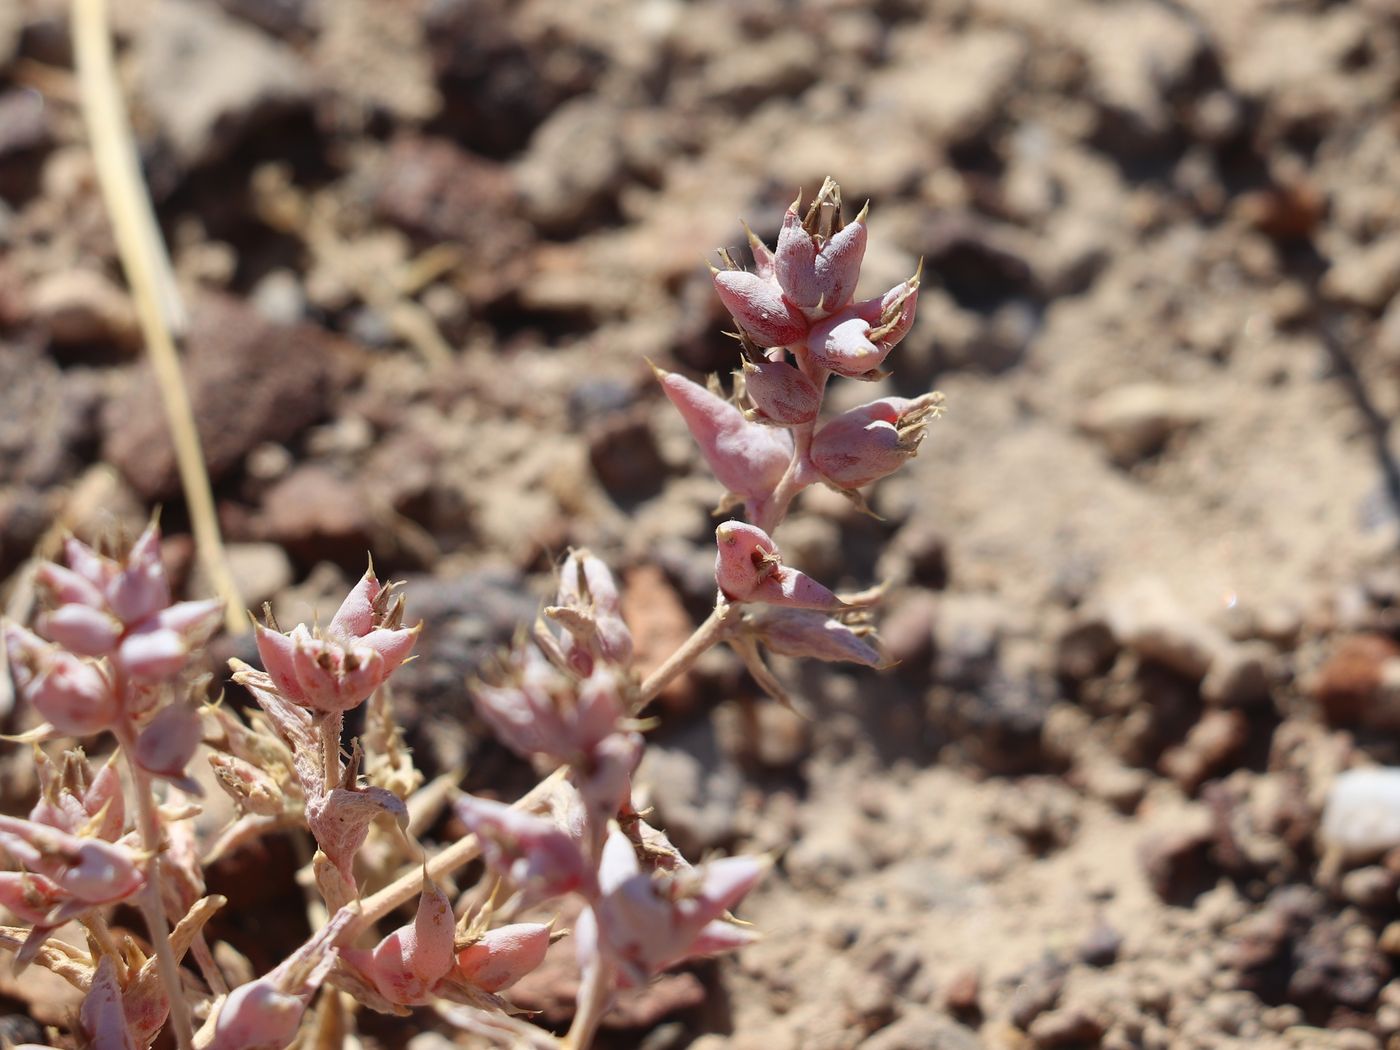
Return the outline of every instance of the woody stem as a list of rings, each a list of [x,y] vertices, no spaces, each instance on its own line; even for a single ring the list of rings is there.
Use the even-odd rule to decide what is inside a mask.
[[[649,674],[640,687],[638,710],[644,709],[671,681],[687,670],[709,649],[724,639],[727,630],[738,618],[740,611],[739,605],[731,603],[719,596],[715,607],[707,618],[677,650],[658,667]]]
[[[131,777],[143,847],[149,855],[146,865],[146,883],[140,898],[140,906],[157,958],[160,976],[168,998],[170,1022],[179,1050],[193,1050],[193,1033],[187,1004],[184,998],[180,967],[170,940],[170,930],[162,901],[160,887],[159,853],[162,847],[160,817],[153,794],[150,775],[135,761],[136,731],[133,723],[126,717],[118,720],[114,729]]]

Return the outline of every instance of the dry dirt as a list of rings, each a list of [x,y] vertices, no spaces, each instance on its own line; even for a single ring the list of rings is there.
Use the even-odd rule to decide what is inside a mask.
[[[609,1046],[941,1050],[1400,1047],[1400,853],[1339,869],[1323,862],[1315,825],[1330,782],[1343,767],[1399,761],[1400,697],[1383,680],[1400,650],[1400,473],[1391,423],[1400,406],[1400,9],[1388,0],[291,0],[113,0],[143,161],[192,311],[187,368],[224,525],[249,605],[273,598],[292,622],[374,560],[400,577],[428,632],[398,700],[422,764],[508,794],[528,782],[470,714],[461,682],[538,607],[560,551],[587,544],[627,578],[631,624],[653,654],[667,651],[710,601],[714,484],[643,360],[699,375],[737,363],[702,261],[716,247],[742,244],[741,217],[771,239],[787,201],[831,173],[872,212],[866,279],[873,293],[926,264],[918,321],[879,391],[851,382],[834,390],[837,406],[939,387],[950,406],[911,467],[872,493],[878,521],[815,493],[778,535],[792,563],[836,587],[892,581],[882,620],[895,671],[783,666],[809,718],[769,704],[728,654],[714,653],[668,700],[642,775],[661,822],[686,850],[775,850],[776,873],[744,909],[766,938],[742,955],[666,981],[608,1030]],[[0,0],[0,568],[12,610],[26,600],[15,570],[60,532],[128,528],[163,503],[171,565],[191,566],[185,515],[76,109],[64,3]],[[433,1050],[451,1035],[428,1016],[365,1027],[363,1044]],[[286,901],[246,891],[245,936]],[[6,765],[6,804],[24,805],[24,756]],[[22,999],[5,998],[0,1023],[31,1039]]]

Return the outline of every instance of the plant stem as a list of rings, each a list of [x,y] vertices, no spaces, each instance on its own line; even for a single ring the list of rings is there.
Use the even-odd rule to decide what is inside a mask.
[[[343,724],[343,714],[327,714],[318,719],[318,725],[323,753],[323,773],[325,780],[325,792],[328,793],[339,785],[341,778],[340,747]]]
[[[654,699],[667,684],[691,667],[701,655],[723,639],[728,628],[738,618],[740,607],[719,596],[715,607],[707,618],[680,647],[645,679],[640,688],[638,710],[642,709]]]
[[[136,731],[132,723],[125,717],[117,722],[115,731],[132,780],[143,847],[150,854],[146,864],[146,884],[141,895],[140,906],[157,957],[159,970],[169,1004],[169,1019],[179,1050],[193,1050],[193,1034],[179,966],[170,939],[170,930],[160,893],[159,853],[162,847],[160,819],[153,793],[150,776],[135,760]]]
[[[175,340],[187,323],[173,272],[138,165],[137,153],[116,74],[108,25],[106,0],[73,0],[73,38],[82,109],[90,138],[98,181],[110,218],[119,255],[133,295],[135,309],[163,403],[197,549],[211,584],[226,604],[226,630],[235,636],[248,630],[242,601],[227,562],[211,487],[188,394],[183,381]]]
[[[779,524],[784,520],[792,500],[802,488],[811,483],[809,475],[809,456],[817,423],[813,421],[793,429],[794,443],[793,455],[787,468],[771,496],[764,503],[754,523],[759,528],[771,536]],[[823,376],[822,385],[826,382]]]
[[[612,977],[612,966],[600,955],[586,971],[578,995],[576,1013],[568,1031],[561,1043],[562,1050],[588,1050],[598,1026],[606,1012],[611,997]]]

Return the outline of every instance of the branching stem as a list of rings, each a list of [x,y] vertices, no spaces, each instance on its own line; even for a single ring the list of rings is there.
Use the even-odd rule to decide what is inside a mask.
[[[645,679],[640,688],[639,710],[645,708],[670,682],[690,668],[706,651],[723,640],[732,624],[736,622],[740,613],[740,607],[719,596],[715,607],[709,616],[680,647]]]
[[[179,966],[170,939],[170,931],[161,896],[159,855],[162,845],[160,817],[152,790],[151,776],[137,763],[135,755],[136,729],[129,719],[123,718],[116,723],[115,732],[129,771],[138,814],[138,821],[143,847],[149,855],[146,864],[146,883],[140,898],[140,906],[157,958],[160,975],[168,998],[170,1023],[179,1050],[193,1050],[193,1034]]]

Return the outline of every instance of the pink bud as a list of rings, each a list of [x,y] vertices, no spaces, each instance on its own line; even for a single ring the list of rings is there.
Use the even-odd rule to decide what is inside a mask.
[[[117,978],[115,964],[110,956],[103,955],[94,972],[91,984],[79,1010],[79,1025],[85,1038],[84,1045],[93,1050],[136,1050],[136,1043],[131,1033],[124,1014],[121,988]]]
[[[364,975],[385,999],[400,1005],[422,1005],[432,1000],[433,989],[453,966],[454,918],[450,901],[436,884],[429,879],[424,885],[414,923],[399,928],[387,936],[372,950],[348,948],[341,950],[341,958]]]
[[[69,568],[104,596],[100,600],[105,603],[105,591],[120,569],[117,563],[100,555],[89,546],[70,536],[65,540],[64,549]],[[89,604],[93,604],[85,599],[75,598]]]
[[[887,398],[861,406],[841,415],[824,426],[813,439],[811,460],[826,479],[842,489],[857,489],[892,473],[916,453],[930,421],[936,417],[942,402],[941,394],[928,394],[917,399]]]
[[[92,839],[76,839],[70,853],[65,856],[66,866],[53,876],[56,884],[64,891],[80,901],[95,905],[128,899],[136,894],[145,884],[145,876],[130,850],[123,845]]]
[[[782,608],[771,608],[764,611],[755,621],[755,636],[772,651],[782,655],[831,661],[844,661],[875,667],[883,663],[880,651],[861,633],[841,622],[819,612]]]
[[[678,374],[656,369],[657,376],[666,394],[679,410],[715,476],[730,491],[750,501],[758,501],[770,496],[788,468],[793,452],[791,436],[786,431],[748,422],[737,407]]]
[[[457,954],[457,964],[462,977],[469,983],[490,993],[500,993],[534,970],[542,963],[551,940],[551,925],[540,923],[519,923],[504,926],[487,932]]]
[[[775,274],[785,296],[804,311],[828,314],[843,308],[854,293],[866,245],[867,235],[864,209],[858,217],[824,243],[806,231],[794,205],[787,210],[779,237],[775,263]]]
[[[762,347],[787,346],[801,341],[807,334],[809,323],[800,310],[785,298],[777,282],[742,270],[714,271],[714,282],[721,301],[747,333]]]
[[[809,357],[815,365],[844,376],[859,378],[877,371],[895,345],[901,341],[913,325],[920,278],[916,276],[892,289],[882,297],[853,304],[814,326],[807,341]]]
[[[188,776],[185,768],[202,740],[203,726],[199,713],[186,704],[173,703],[160,711],[142,731],[137,740],[134,757],[140,766],[150,772],[175,783],[188,793],[197,795],[201,793],[198,783]]]
[[[65,604],[40,616],[37,621],[39,632],[48,639],[79,655],[96,657],[107,655],[115,646],[123,630],[123,624],[102,609],[82,604]]]
[[[330,623],[328,633],[343,638],[361,637],[374,629],[374,603],[382,589],[371,566],[343,601]]]
[[[293,1042],[306,1007],[303,998],[280,991],[272,980],[263,979],[243,985],[230,992],[219,1012],[213,1039],[207,1050],[282,1050]]]
[[[743,522],[731,521],[720,524],[716,531],[717,546],[716,577],[720,591],[731,601],[747,601],[760,583],[771,575],[781,564],[781,558],[773,541],[763,530]]]
[[[5,623],[4,633],[12,675],[19,694],[36,709],[43,718],[61,732],[76,736],[92,735],[108,727],[118,715],[119,703],[108,679],[97,667],[45,642],[31,632],[12,623]]]
[[[106,586],[106,596],[110,610],[126,624],[139,623],[170,605],[171,599],[169,586],[160,556],[160,534],[158,526],[153,522],[144,531],[133,546],[124,564]]]
[[[296,642],[293,637],[300,631],[309,636],[304,627],[299,626],[292,636],[275,631],[258,624],[255,628],[255,639],[259,654],[266,671],[278,693],[288,700],[302,702],[306,699],[296,677],[294,661]]]
[[[105,609],[106,604],[101,587],[74,571],[50,562],[43,562],[36,571],[36,582],[55,605],[79,604],[96,609]],[[79,541],[69,540],[73,545]]]
[[[814,609],[836,609],[843,604],[831,591],[799,571],[783,566],[776,546],[768,535],[756,527],[743,522],[729,521],[717,527],[716,581],[722,594],[731,601],[745,601]]]
[[[762,420],[782,426],[796,426],[816,420],[823,396],[817,386],[797,368],[785,361],[765,360],[757,362],[745,360],[743,367],[746,391]]]

